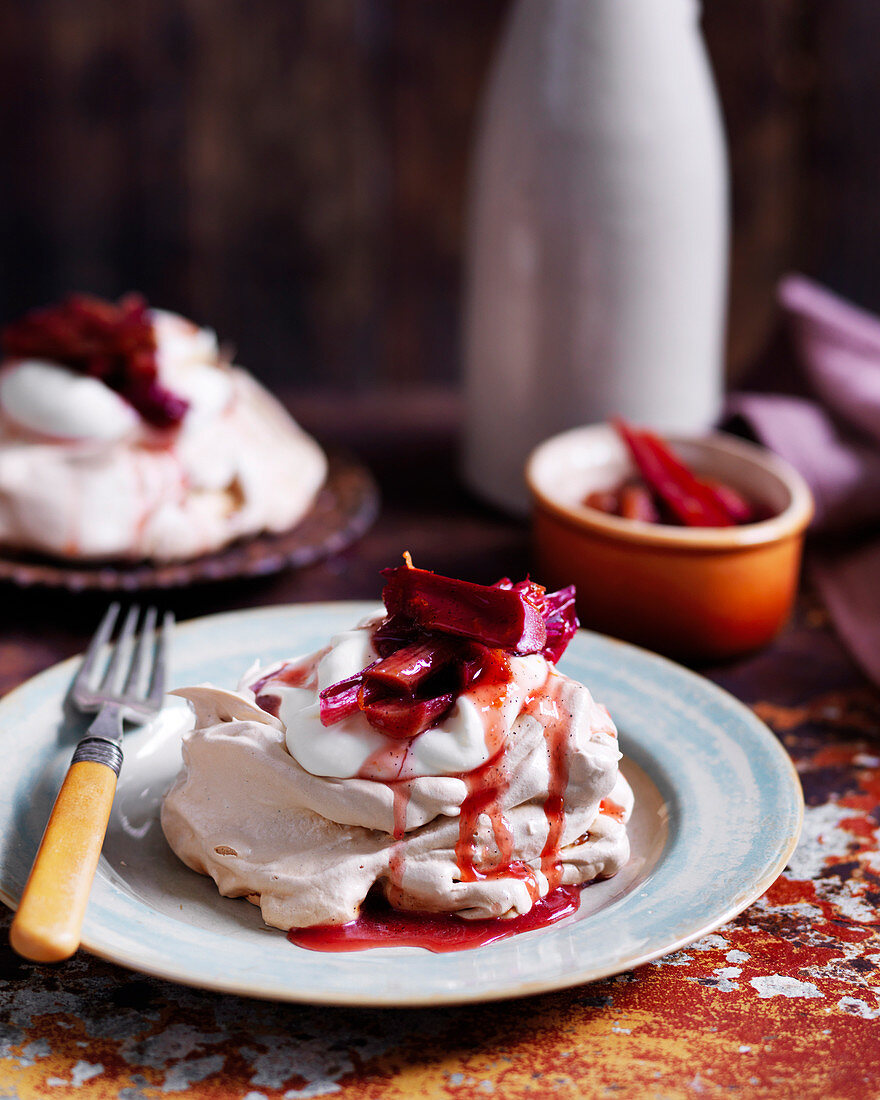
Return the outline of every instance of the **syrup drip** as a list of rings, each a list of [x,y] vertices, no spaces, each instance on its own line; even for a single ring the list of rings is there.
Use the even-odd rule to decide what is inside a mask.
[[[384,780],[392,786],[402,774],[410,746],[411,740],[392,742],[383,746],[371,753],[361,766],[357,774],[359,778],[382,781],[382,777],[392,773],[396,778]]]
[[[536,902],[528,913],[509,919],[465,920],[452,914],[397,911],[370,895],[356,920],[343,925],[330,925],[291,929],[286,936],[295,945],[312,950],[329,952],[356,951],[379,947],[402,946],[420,947],[436,953],[465,950],[495,942],[520,933],[549,926],[576,912],[579,904],[580,887],[560,886]]]
[[[132,541],[134,545],[140,545],[154,510],[154,505],[148,496],[148,480],[143,462],[139,460],[139,455],[135,452],[132,456],[132,472],[136,485],[136,499],[142,503],[140,513],[135,520]]]
[[[599,809],[599,813],[610,817],[620,823],[624,823],[626,811],[621,805],[609,798],[605,798],[600,802]]]
[[[507,877],[524,881],[533,902],[539,898],[540,889],[534,869],[525,861],[513,859],[514,844],[513,837],[500,805],[501,799],[508,786],[508,778],[504,770],[502,761],[496,759],[462,777],[468,785],[468,793],[461,806],[459,824],[459,836],[455,852],[461,882],[466,882]],[[479,819],[484,813],[489,818],[498,853],[497,858],[490,866],[477,866],[477,834]]]
[[[139,442],[138,449],[132,452],[131,457],[133,478],[136,483],[136,498],[142,505],[133,525],[132,544],[137,546],[141,544],[145,533],[158,508],[164,501],[175,499],[182,507],[185,503],[189,486],[189,478],[178,456],[173,449],[173,443],[180,430],[180,424],[166,430],[150,432],[146,439]],[[163,453],[164,462],[160,465],[156,464],[156,483],[150,479],[150,470],[155,466],[151,454]],[[160,470],[162,475],[161,481],[158,480]]]
[[[405,835],[407,810],[410,797],[410,785],[406,780],[389,784],[392,791],[393,799],[393,830],[392,835],[395,841],[389,856],[388,873],[392,886],[399,888],[402,882],[404,863],[404,852],[403,839]]]
[[[401,840],[405,833],[406,817],[409,800],[409,784],[402,781],[391,785],[393,794],[393,835],[396,840]]]
[[[525,710],[542,722],[547,749],[549,774],[548,795],[543,807],[548,824],[548,833],[541,855],[541,869],[547,879],[551,890],[559,885],[562,874],[562,868],[558,858],[564,820],[565,797],[569,776],[569,763],[568,744],[570,717],[562,708],[561,688],[564,681],[558,676],[550,675],[544,686],[551,685],[549,694],[544,689],[530,699]]]
[[[461,881],[467,882],[504,877],[516,878],[524,882],[534,903],[539,897],[540,889],[534,869],[525,861],[513,859],[514,844],[513,837],[501,807],[501,800],[510,782],[504,767],[503,749],[506,729],[502,710],[511,676],[509,659],[500,654],[497,663],[483,671],[474,690],[475,702],[483,714],[485,744],[492,757],[484,765],[460,777],[466,784],[468,792],[460,808],[459,833],[455,854]],[[477,867],[477,840],[479,819],[484,814],[489,818],[499,857],[488,867]]]
[[[70,482],[71,493],[77,495],[76,506],[72,512],[73,520],[63,547],[63,554],[68,557],[74,557],[79,554],[80,538],[80,532],[79,517],[83,515],[82,502],[82,493],[78,486],[75,478]]]
[[[276,685],[293,688],[302,688],[311,687],[316,677],[316,668],[320,655],[315,659],[311,659],[305,663],[291,662],[255,681],[251,686],[257,706],[276,717],[280,714],[281,696],[271,691],[262,691],[269,685]]]
[[[488,651],[488,658],[468,693],[483,716],[485,742],[492,759],[480,768],[460,776],[469,789],[461,808],[456,858],[463,881],[475,881],[479,878],[496,877],[506,874],[526,880],[532,901],[538,896],[538,886],[533,869],[521,861],[512,861],[513,839],[500,808],[499,799],[508,782],[497,762],[504,745],[506,729],[503,708],[511,678],[510,660],[502,651]],[[410,788],[408,782],[401,779],[411,740],[376,751],[357,773],[362,778],[371,778],[377,768],[389,769],[396,767],[398,780],[387,782],[393,793],[393,837],[397,841],[389,860],[389,876],[393,885],[400,886],[403,874],[404,850],[401,842],[405,834],[406,814]],[[491,820],[500,859],[489,871],[477,871],[475,864],[476,830],[481,813],[486,813]]]

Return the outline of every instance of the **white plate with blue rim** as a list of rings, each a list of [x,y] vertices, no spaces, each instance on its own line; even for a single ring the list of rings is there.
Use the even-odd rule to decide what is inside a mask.
[[[283,1001],[370,1006],[453,1004],[521,996],[577,985],[634,968],[681,947],[726,923],[762,894],[781,873],[796,844],[803,816],[802,791],[791,761],[773,734],[743,705],[710,682],[658,656],[597,634],[579,631],[559,664],[562,671],[586,684],[609,709],[619,728],[623,770],[634,789],[637,804],[629,826],[632,860],[615,878],[583,888],[579,911],[556,924],[465,951],[437,954],[407,946],[332,954],[305,950],[262,922],[259,909],[243,899],[220,898],[212,881],[184,867],[167,847],[158,821],[161,800],[180,768],[180,738],[189,718],[182,700],[174,700],[151,726],[125,735],[125,762],[83,930],[82,948],[128,968],[197,987]],[[52,804],[84,720],[67,712],[64,699],[79,660],[75,658],[50,668],[0,700],[0,750],[5,770],[0,791],[0,899],[13,909],[20,896]],[[376,609],[374,604],[352,602],[275,607],[211,616],[181,624],[176,630],[170,678],[175,686],[205,682],[232,688],[256,657],[264,663],[309,652]]]

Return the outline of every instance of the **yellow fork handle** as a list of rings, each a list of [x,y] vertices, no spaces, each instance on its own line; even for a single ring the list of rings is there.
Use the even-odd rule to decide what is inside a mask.
[[[19,955],[38,962],[55,962],[68,958],[77,950],[87,903],[104,839],[117,782],[117,775],[112,766],[87,759],[71,764],[58,795],[11,927],[10,942]]]

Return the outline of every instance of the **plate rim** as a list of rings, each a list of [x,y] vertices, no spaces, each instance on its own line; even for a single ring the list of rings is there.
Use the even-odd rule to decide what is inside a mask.
[[[598,632],[581,629],[579,634],[625,653],[631,652],[690,681],[759,730],[788,778],[796,812],[796,824],[774,861],[730,905],[675,938],[626,957],[545,979],[519,980],[514,987],[494,990],[414,992],[403,999],[397,994],[322,991],[270,990],[231,980],[186,977],[173,967],[139,961],[136,949],[108,949],[84,930],[80,948],[97,957],[135,972],[196,989],[276,1002],[366,1008],[418,1008],[510,1000],[572,988],[638,968],[676,951],[723,926],[746,909],[777,880],[797,845],[803,824],[804,800],[800,779],[791,757],[769,727],[744,703],[711,680],[655,652]],[[362,616],[380,605],[374,600],[343,600],[277,604],[215,613],[179,622],[175,629],[175,644],[180,635],[209,623],[255,617],[319,614],[323,609],[339,612],[349,608],[353,614]],[[0,713],[47,676],[58,677],[78,664],[83,654],[77,654],[49,666],[0,697]],[[18,904],[0,881],[0,901],[14,912]]]

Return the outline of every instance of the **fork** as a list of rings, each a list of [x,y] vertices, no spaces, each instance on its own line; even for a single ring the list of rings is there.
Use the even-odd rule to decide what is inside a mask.
[[[112,603],[100,623],[72,685],[69,700],[79,711],[98,714],[77,746],[44,833],[10,931],[10,943],[20,955],[38,962],[56,962],[71,956],[78,948],[87,902],[104,839],[122,760],[123,721],[142,724],[161,710],[174,617],[166,612],[158,639],[154,644],[158,614],[154,606],[147,609],[139,636],[135,639],[140,610],[135,604],[128,611],[103,676],[98,669],[120,613],[120,603]]]

